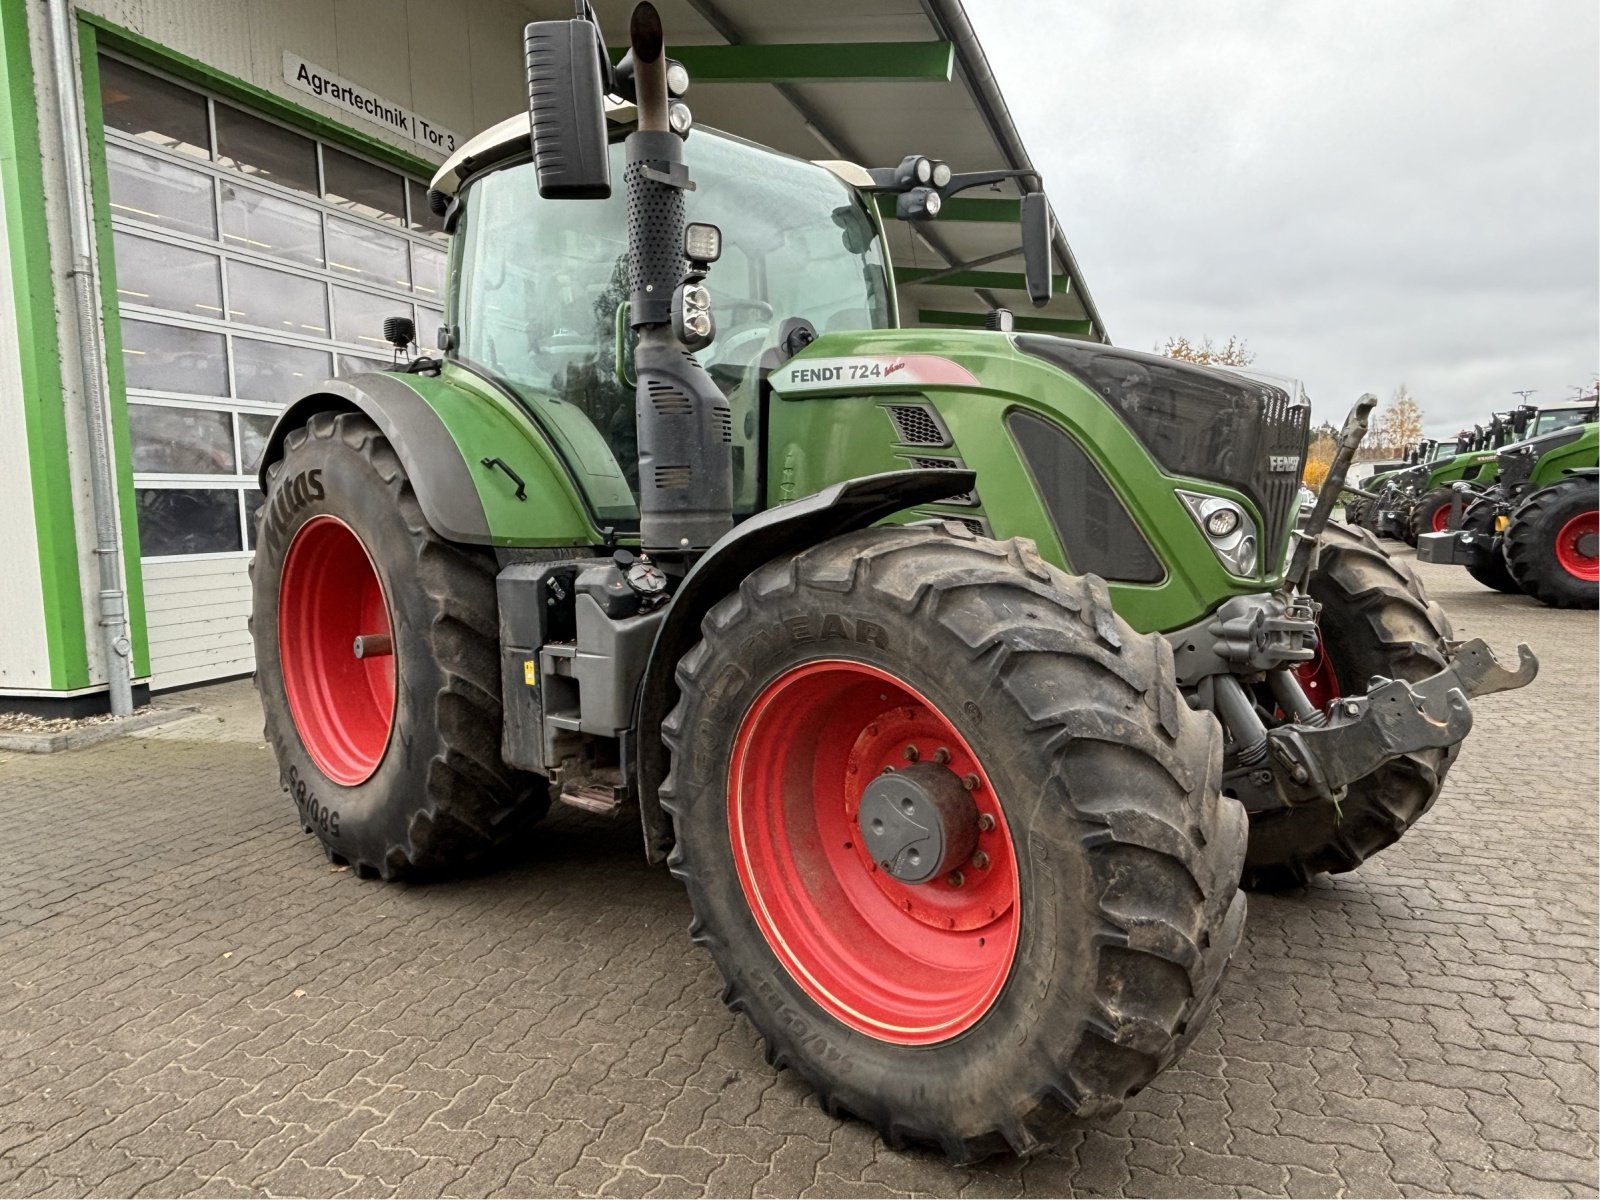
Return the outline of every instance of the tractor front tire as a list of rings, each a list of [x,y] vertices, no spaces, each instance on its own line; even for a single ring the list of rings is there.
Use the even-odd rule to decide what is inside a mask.
[[[1546,605],[1559,608],[1595,608],[1600,602],[1600,564],[1595,544],[1600,530],[1600,489],[1593,478],[1571,478],[1543,488],[1525,500],[1512,515],[1502,543],[1508,570],[1524,591]]]
[[[1416,546],[1420,534],[1445,531],[1448,527],[1448,519],[1455,500],[1455,492],[1450,486],[1434,488],[1423,496],[1412,509],[1410,514],[1408,544]]]
[[[303,828],[321,839],[331,860],[351,864],[362,877],[415,878],[450,872],[488,853],[544,815],[550,805],[546,779],[506,767],[500,758],[501,709],[495,560],[486,552],[444,541],[428,524],[395,450],[370,420],[356,413],[321,413],[286,436],[283,458],[269,467],[266,498],[259,512],[252,576],[256,682],[265,715],[265,735],[278,758],[281,784],[295,802]]]
[[[1484,561],[1467,565],[1466,570],[1473,579],[1484,586],[1505,594],[1523,595],[1523,589],[1510,572],[1502,552],[1498,549]],[[1462,528],[1484,537],[1493,537],[1498,516],[1495,504],[1484,502],[1467,511],[1462,520]]]
[[[1331,669],[1333,693],[1361,692],[1374,675],[1416,682],[1443,670],[1452,628],[1441,607],[1429,599],[1411,566],[1390,556],[1370,534],[1330,522],[1321,539],[1319,564],[1308,584],[1309,594],[1322,605],[1318,620],[1322,646]],[[1398,757],[1351,784],[1340,805],[1318,803],[1252,813],[1243,884],[1247,889],[1271,891],[1303,886],[1314,874],[1350,871],[1397,840],[1433,805],[1460,744],[1445,748],[1424,750]]]
[[[690,892],[693,940],[707,948],[727,983],[723,1000],[757,1027],[773,1065],[791,1067],[817,1091],[826,1112],[868,1120],[891,1146],[932,1143],[958,1162],[1038,1150],[1068,1116],[1112,1113],[1177,1057],[1207,1019],[1246,911],[1237,883],[1246,838],[1243,808],[1219,794],[1220,732],[1214,720],[1183,703],[1166,641],[1135,632],[1115,615],[1102,580],[1070,576],[1043,562],[1030,542],[985,540],[956,525],[861,530],[759,568],[706,616],[702,640],[678,665],[681,699],[663,729],[673,764],[661,797],[677,831],[670,867]],[[977,843],[925,864],[921,882],[895,872],[931,843],[887,847],[881,825],[899,812],[871,808],[886,787],[924,823],[932,796]]]

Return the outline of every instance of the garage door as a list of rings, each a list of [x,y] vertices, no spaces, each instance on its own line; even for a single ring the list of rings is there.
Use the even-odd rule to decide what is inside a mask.
[[[442,322],[445,235],[426,205],[426,183],[127,61],[103,55],[100,67],[119,312],[154,688],[168,688],[252,671],[247,567],[253,545],[254,471],[276,412],[325,377],[389,364],[381,323],[386,316],[410,315],[427,341]]]

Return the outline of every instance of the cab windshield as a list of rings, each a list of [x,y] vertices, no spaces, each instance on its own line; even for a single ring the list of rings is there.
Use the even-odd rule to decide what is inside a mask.
[[[1593,419],[1594,408],[1571,408],[1567,409],[1544,410],[1539,413],[1532,429],[1526,436],[1533,437],[1581,424]]]
[[[622,147],[612,145],[613,194],[607,201],[547,200],[538,197],[531,161],[496,170],[469,184],[455,232],[451,321],[459,329],[456,357],[499,383],[533,412],[561,450],[599,520],[624,522],[636,518],[637,446],[627,333],[628,263]],[[759,508],[760,391],[782,323],[793,316],[809,320],[819,332],[890,327],[895,322],[879,229],[859,194],[824,168],[703,129],[693,133],[684,153],[696,190],[686,194],[687,220],[717,224],[723,232],[723,252],[707,278],[717,330],[714,342],[697,356],[732,403],[735,511],[745,516]]]

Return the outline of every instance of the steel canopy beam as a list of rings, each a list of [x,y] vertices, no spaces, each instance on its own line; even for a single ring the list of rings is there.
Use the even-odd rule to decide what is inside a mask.
[[[954,44],[944,41],[923,42],[699,45],[672,45],[668,52],[688,69],[692,84],[723,82],[759,83],[848,82],[948,82],[953,76]],[[626,47],[611,47],[613,61],[619,61]]]
[[[963,270],[895,267],[894,276],[897,285],[923,285],[1008,290],[1026,290],[1026,283],[1024,273],[975,270]],[[1062,273],[1053,277],[1057,295],[1065,292],[1069,285],[1068,277]]]
[[[1014,314],[1014,330],[1021,332],[1052,333],[1079,336],[1087,336],[1093,333],[1093,323],[1086,319],[1082,320],[1036,317]],[[955,311],[918,309],[918,322],[925,325],[939,325],[966,328],[986,328],[987,314]]]

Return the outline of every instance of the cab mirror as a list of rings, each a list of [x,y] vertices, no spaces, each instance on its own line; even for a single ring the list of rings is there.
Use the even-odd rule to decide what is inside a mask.
[[[611,195],[608,147],[604,110],[603,48],[598,28],[590,19],[536,21],[525,26],[525,47],[532,145],[539,195],[544,198],[603,199]]]
[[[1053,290],[1052,254],[1053,224],[1048,200],[1043,192],[1031,192],[1021,197],[1020,216],[1026,289],[1034,306],[1044,306],[1051,298]]]

